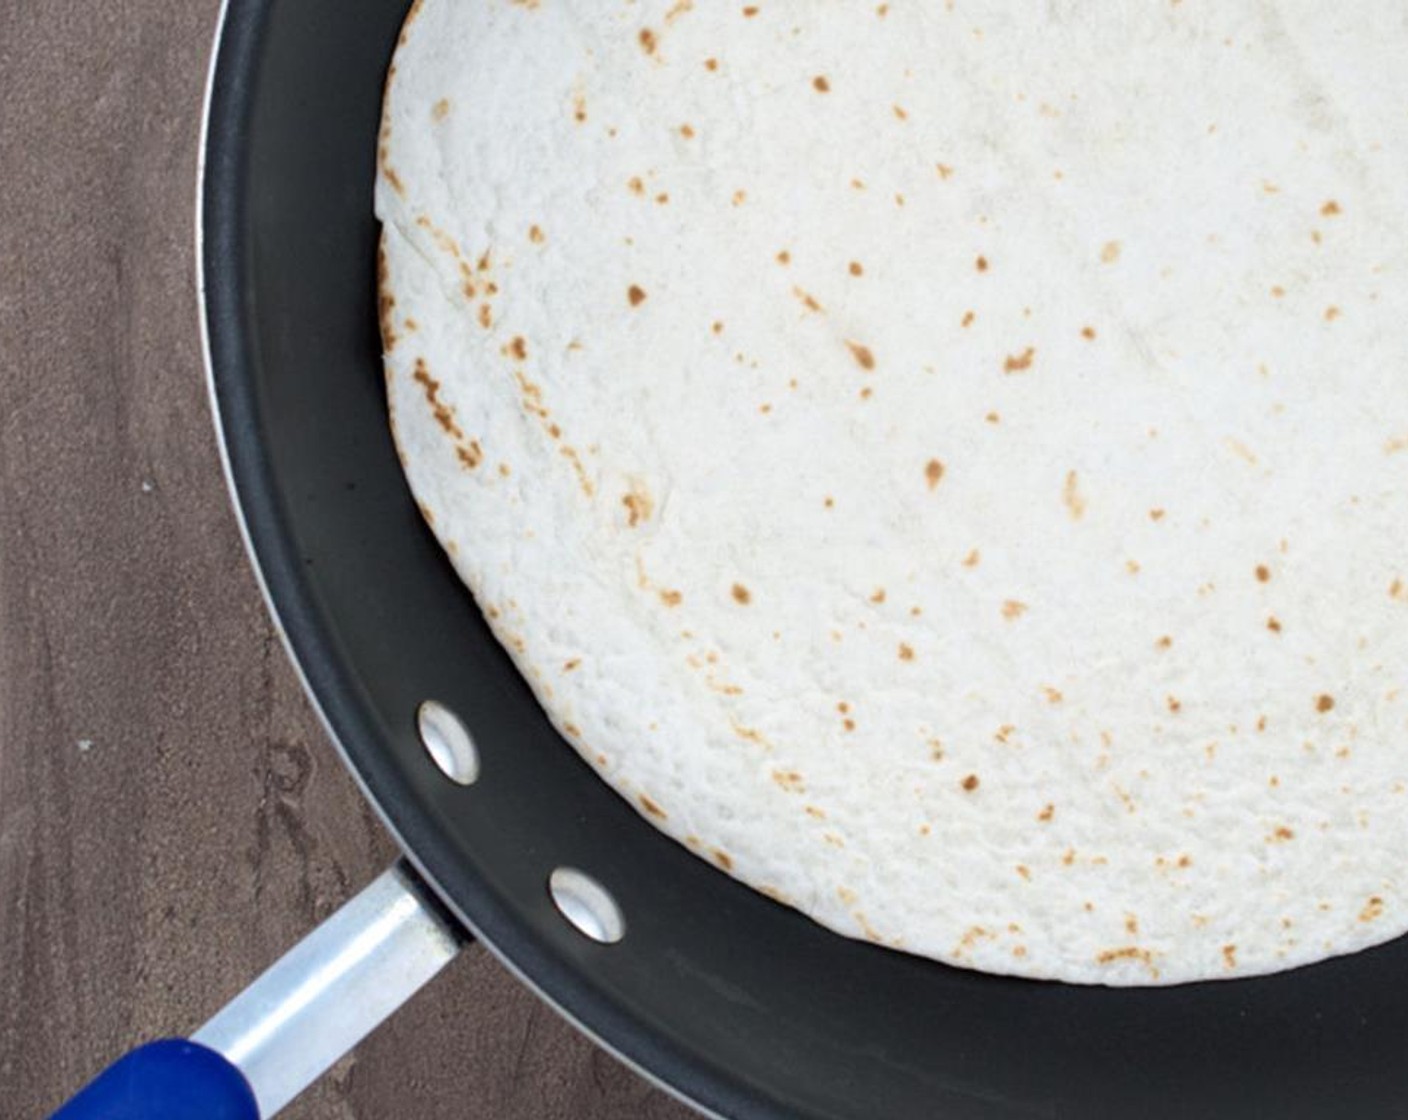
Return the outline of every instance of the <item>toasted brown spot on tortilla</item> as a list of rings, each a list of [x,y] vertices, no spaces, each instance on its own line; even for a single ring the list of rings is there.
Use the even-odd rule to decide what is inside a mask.
[[[1148,515],[1151,520],[1157,522],[1162,520],[1166,515],[1166,511],[1161,508],[1154,508],[1149,510]]]
[[[1282,825],[1276,827],[1270,835],[1266,838],[1268,843],[1283,843],[1289,841],[1295,837],[1294,830],[1286,826]]]
[[[1316,711],[1320,713],[1326,713],[1334,709],[1335,705],[1335,700],[1330,694],[1321,694],[1316,698],[1315,705]]]
[[[1004,602],[1002,608],[1002,614],[1005,619],[1009,620],[1014,620],[1020,617],[1028,611],[1028,605],[1018,600],[1010,599]]]
[[[1282,624],[1279,619],[1274,616],[1270,616],[1267,620],[1266,626],[1268,630],[1274,633],[1280,633],[1283,629]]]
[[[430,375],[427,365],[423,358],[418,357],[415,361],[413,369],[413,379],[422,386],[427,401],[430,405],[437,424],[449,435],[458,441],[463,439],[463,433],[457,424],[453,410],[439,398],[441,383]]]
[[[1121,244],[1117,241],[1110,241],[1105,243],[1101,250],[1100,258],[1103,263],[1114,263],[1119,260],[1122,250]]]
[[[780,770],[773,770],[771,774],[772,780],[780,787],[788,792],[804,792],[805,788],[803,777],[800,772],[793,770],[784,771]]]
[[[1148,950],[1133,945],[1119,948],[1100,951],[1096,956],[1096,962],[1102,965],[1109,964],[1124,960],[1136,960],[1146,965],[1153,975],[1157,976],[1157,971],[1153,966],[1153,954]],[[1093,909],[1088,902],[1087,909]]]
[[[655,32],[649,28],[642,28],[639,33],[638,38],[639,43],[646,54],[654,54],[658,45],[658,41]]]
[[[1156,649],[1165,650],[1171,648],[1173,641],[1170,636],[1165,635],[1156,640],[1155,645]]]
[[[975,548],[970,551],[961,562],[964,567],[971,568],[977,567],[981,561],[981,551]]]
[[[1043,823],[1048,823],[1054,818],[1055,810],[1055,805],[1048,802],[1036,816],[1036,820]]]
[[[868,347],[853,341],[847,341],[846,344],[856,362],[863,370],[870,371],[874,370],[876,362],[872,352]]]
[[[1063,502],[1072,520],[1079,520],[1085,515],[1087,502],[1080,492],[1078,472],[1071,470],[1067,474],[1063,491]]]
[[[1359,913],[1358,920],[1366,923],[1376,919],[1382,914],[1384,907],[1384,900],[1378,896],[1371,896]]]
[[[859,277],[863,275],[864,270],[862,265],[856,261],[851,261],[848,266],[849,274],[854,277]]]
[[[1221,951],[1225,966],[1229,969],[1236,968],[1236,944],[1227,944],[1223,946]]]
[[[812,85],[815,90],[820,93],[826,93],[830,91],[830,85],[828,80],[825,76],[819,75],[812,79]]]
[[[816,312],[823,312],[824,310],[821,304],[809,293],[799,287],[794,287],[793,292],[796,297],[806,306],[809,311]]]
[[[707,70],[713,71],[717,71],[719,64],[718,59],[711,57],[704,60],[704,65]]]
[[[967,792],[972,792],[979,788],[980,780],[976,774],[969,774],[962,780],[961,785],[962,789]]]
[[[1093,327],[1089,326],[1084,326],[1080,332],[1082,337],[1087,340],[1092,341],[1096,339],[1097,333]]]
[[[561,725],[563,730],[569,737],[581,738],[581,731],[573,722],[565,722]]]
[[[647,298],[647,294],[639,285],[633,284],[628,287],[627,293],[628,301],[632,307],[638,306]]]
[[[975,261],[975,267],[978,272],[986,272],[989,268],[989,262],[985,256],[979,255]]]
[[[1175,696],[1169,695],[1166,699],[1166,706],[1171,713],[1178,713],[1182,708],[1182,702]]]
[[[770,746],[765,736],[755,729],[733,721],[732,730],[736,736],[746,741],[765,747]]]
[[[939,459],[930,459],[925,466],[925,477],[928,488],[932,490],[936,488],[944,476],[946,468]]]
[[[905,643],[900,643],[898,647],[898,656],[900,660],[907,661],[914,661],[915,655],[913,648]]]
[[[1333,200],[1329,200],[1324,203],[1320,209],[1320,215],[1327,217],[1332,217],[1341,214],[1342,210],[1337,201]]]
[[[628,524],[634,528],[639,522],[648,518],[650,514],[650,499],[632,492],[623,496],[622,503],[627,510]]]
[[[639,803],[646,813],[662,820],[668,819],[667,813],[655,802],[650,798],[644,794],[639,794],[638,799]]]
[[[1032,367],[1036,352],[1034,347],[1028,346],[1020,354],[1007,356],[1004,361],[1004,372],[1009,374],[1027,371]]]
[[[732,598],[738,603],[745,606],[751,602],[752,596],[748,588],[740,583],[734,583],[731,590]]]
[[[677,607],[682,601],[682,593],[677,590],[671,590],[667,589],[659,591],[659,596],[663,603],[668,607]]]
[[[725,851],[716,848],[712,850],[711,854],[720,867],[727,871],[732,869],[733,865],[733,860]]]
[[[886,598],[886,590],[882,587],[875,590],[870,597],[870,602],[877,604],[881,604],[885,602]]]
[[[380,331],[384,352],[389,354],[395,347],[399,339],[394,328],[394,315],[395,299],[384,287],[378,298],[378,311]]]
[[[541,244],[545,242],[546,238],[544,232],[538,225],[535,224],[530,226],[528,235],[531,242],[535,244]]]
[[[622,503],[627,511],[628,523],[630,527],[635,527],[640,523],[649,519],[653,512],[653,501],[649,493],[642,485],[636,484],[622,498]]]
[[[785,266],[790,264],[791,258],[790,252],[785,249],[780,251],[776,255],[776,259],[778,263]]]
[[[1268,582],[1271,578],[1270,568],[1265,565],[1258,565],[1255,569],[1255,577],[1260,582]]]

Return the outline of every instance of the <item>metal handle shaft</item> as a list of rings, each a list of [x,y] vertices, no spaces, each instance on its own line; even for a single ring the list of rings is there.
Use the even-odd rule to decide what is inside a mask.
[[[193,1040],[221,1054],[242,1072],[254,1092],[262,1118],[271,1117],[407,1000],[458,954],[462,935],[445,921],[412,872],[399,864],[386,871],[294,947],[193,1035]]]

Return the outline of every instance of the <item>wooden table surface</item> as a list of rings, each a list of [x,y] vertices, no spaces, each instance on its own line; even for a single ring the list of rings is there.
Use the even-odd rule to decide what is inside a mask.
[[[0,653],[0,1113],[40,1117],[132,1043],[189,1031],[391,860],[394,848],[344,772],[305,700],[262,607],[225,494],[205,393],[193,286],[192,223],[199,110],[218,0],[0,1]],[[476,947],[283,1114],[301,1118],[684,1118],[688,1112],[591,1047]]]

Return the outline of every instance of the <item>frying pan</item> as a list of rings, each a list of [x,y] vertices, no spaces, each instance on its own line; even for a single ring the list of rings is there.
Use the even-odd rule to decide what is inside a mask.
[[[404,482],[386,423],[375,301],[374,157],[383,77],[407,6],[403,0],[230,0],[223,15],[211,78],[199,211],[200,259],[212,393],[232,492],[272,611],[335,744],[406,855],[398,879],[451,946],[455,937],[477,937],[544,998],[603,1045],[709,1115],[753,1118],[1403,1115],[1408,1109],[1408,939],[1282,975],[1152,990],[1113,990],[987,977],[841,938],[731,880],[652,829],[559,739],[424,526]],[[609,944],[584,935],[555,904],[548,880],[558,868],[579,869],[608,892],[624,922],[624,936]],[[477,746],[478,779],[468,786],[449,780],[421,742],[416,712],[431,697],[459,718]]]

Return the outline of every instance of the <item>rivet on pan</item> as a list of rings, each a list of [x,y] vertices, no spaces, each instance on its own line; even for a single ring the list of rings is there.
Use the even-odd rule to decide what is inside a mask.
[[[625,920],[619,907],[610,893],[597,881],[583,872],[569,867],[559,867],[552,872],[548,881],[549,891],[556,908],[571,925],[586,937],[604,944],[616,943],[625,936]]]
[[[427,752],[442,772],[453,781],[466,786],[474,783],[479,775],[479,755],[468,730],[455,714],[437,701],[427,700],[421,703],[417,711],[417,725],[420,738]]]

